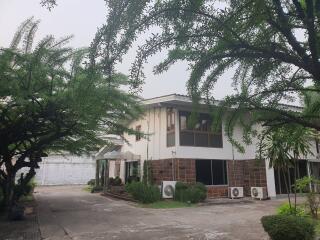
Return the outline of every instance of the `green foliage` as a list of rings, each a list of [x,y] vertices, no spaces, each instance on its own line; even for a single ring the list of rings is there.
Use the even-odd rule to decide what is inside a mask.
[[[295,215],[300,217],[304,217],[308,215],[306,213],[303,207],[298,206],[295,208],[289,205],[289,203],[285,203],[281,205],[281,206],[277,208],[277,214],[282,215]]]
[[[207,195],[207,190],[204,184],[200,183],[190,184],[183,183],[181,182],[177,182],[175,188],[175,190],[174,199],[178,201],[184,202],[197,203],[206,199]]]
[[[0,186],[0,211],[4,203],[3,202],[4,199],[3,192],[2,188]]]
[[[297,180],[296,183],[295,188],[296,186],[297,190],[307,192],[307,200],[306,202],[309,208],[312,217],[316,219],[318,218],[318,212],[320,205],[320,196],[318,188],[319,188],[320,180],[319,180],[312,176],[310,177],[306,177]]]
[[[94,193],[103,191],[103,187],[101,186],[92,186],[91,191],[91,193]]]
[[[94,186],[96,181],[95,179],[90,179],[87,183],[87,185],[92,186]]]
[[[320,180],[315,178],[314,176],[306,176],[300,179],[297,179],[295,186],[297,189],[297,190],[305,192],[310,192],[310,185],[312,189],[316,189],[319,184],[320,184]]]
[[[57,41],[53,36],[47,36],[34,46],[34,38],[39,22],[32,19],[25,20],[16,33],[9,48],[0,48],[0,179],[0,185],[11,186],[17,172],[22,168],[30,169],[28,173],[24,175],[21,186],[24,187],[29,179],[35,174],[35,170],[45,153],[65,151],[75,154],[80,154],[95,151],[108,143],[104,136],[110,134],[136,133],[135,131],[127,128],[127,122],[136,118],[142,113],[137,95],[123,91],[129,83],[127,77],[115,71],[107,72],[99,65],[89,63],[90,54],[88,49],[73,49],[67,46],[70,36]],[[5,193],[6,196],[17,196],[17,194]],[[16,164],[12,166],[12,159],[16,159]]]
[[[14,191],[16,195],[18,200],[23,197],[29,196],[33,194],[34,190],[35,186],[36,188],[36,183],[34,177],[30,179],[26,185],[25,186],[21,186],[23,179],[23,174],[18,180],[16,185]]]
[[[109,178],[109,185],[114,186],[121,186],[122,185],[122,181],[120,177],[116,176],[115,178]]]
[[[286,169],[294,166],[294,160],[301,158],[309,154],[312,155],[310,138],[314,138],[318,136],[312,129],[303,127],[297,124],[293,124],[289,125],[283,126],[276,128],[267,128],[261,135],[259,147],[260,159],[269,159],[270,166],[281,169]]]
[[[152,167],[151,161],[145,160],[143,164],[143,179],[142,179],[145,184],[153,184]]]
[[[233,74],[232,80],[233,94],[228,96],[221,102],[219,111],[211,109],[216,115],[216,120],[225,119],[225,131],[231,143],[241,151],[245,151],[240,141],[236,140],[233,136],[234,127],[240,124],[243,128],[243,139],[245,143],[250,143],[251,139],[256,133],[254,129],[256,123],[261,123],[267,126],[278,126],[293,123],[320,130],[320,124],[318,120],[320,116],[320,74],[318,70],[320,66],[320,35],[318,25],[320,18],[320,8],[311,1],[253,1],[249,0],[235,1],[223,1],[222,5],[215,1],[208,0],[194,1],[166,0],[160,1],[142,1],[106,0],[108,11],[106,23],[98,30],[94,43],[94,52],[101,55],[103,59],[109,59],[100,63],[108,69],[109,63],[121,59],[129,50],[141,33],[157,28],[157,32],[152,34],[138,49],[136,58],[132,65],[130,77],[133,88],[139,90],[144,81],[143,67],[149,57],[163,50],[168,50],[167,58],[162,60],[154,69],[155,73],[161,73],[168,70],[171,66],[180,61],[187,62],[190,70],[190,76],[187,84],[188,92],[196,103],[202,97],[206,99],[208,103],[215,99],[212,93],[217,82],[226,80],[221,76],[227,72]],[[305,105],[309,110],[284,106],[284,102],[292,103],[309,94],[316,95],[317,99],[312,105]],[[117,43],[109,46],[110,39],[120,39]],[[301,32],[306,34],[301,38]],[[229,107],[235,111],[230,112]],[[115,30],[110,34],[111,29]]]
[[[310,219],[296,216],[288,215],[274,215],[272,216],[266,216],[262,217],[261,222],[265,231],[267,232],[272,240],[313,240],[315,235],[315,223]]]
[[[153,203],[147,204],[142,204],[141,206],[145,208],[162,209],[180,208],[190,207],[194,207],[196,205],[183,202],[178,201],[166,200],[161,200],[163,201],[158,201]]]
[[[134,199],[142,203],[152,203],[160,200],[161,198],[159,187],[155,185],[151,185],[143,183],[144,182],[131,182],[133,183],[126,184],[125,188],[127,192],[131,194]]]

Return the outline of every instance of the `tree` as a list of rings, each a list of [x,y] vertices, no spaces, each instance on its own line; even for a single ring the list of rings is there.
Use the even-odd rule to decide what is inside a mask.
[[[41,0],[40,3],[42,7],[46,7],[50,12],[51,10],[52,9],[56,6],[57,6],[57,1],[55,0]]]
[[[182,60],[188,62],[191,73],[187,84],[189,94],[193,97],[195,104],[202,96],[209,101],[215,99],[212,95],[212,90],[221,75],[227,71],[234,70],[233,81],[236,93],[227,97],[223,103],[221,109],[228,107],[236,108],[231,115],[222,111],[217,115],[228,119],[227,130],[231,139],[233,127],[236,121],[242,123],[246,131],[252,131],[251,126],[258,122],[268,126],[276,126],[291,123],[295,123],[320,131],[319,112],[305,112],[300,108],[285,106],[283,102],[293,102],[299,95],[309,92],[320,93],[320,64],[319,60],[320,52],[319,35],[320,0],[246,0],[240,1],[228,0],[224,1],[198,0],[172,0],[154,1],[106,0],[108,11],[107,23],[100,28],[94,41],[95,45],[100,46],[101,57],[105,56],[103,51],[109,40],[109,30],[115,28],[120,28],[118,36],[122,43],[117,57],[121,58],[140,35],[146,31],[158,30],[144,44],[140,46],[131,69],[131,80],[135,88],[139,89],[144,80],[143,67],[149,56],[163,50],[168,50],[167,58],[158,64],[154,69],[155,73],[160,73],[166,70],[176,62]],[[249,121],[247,117],[248,112],[253,113]]]
[[[132,133],[136,132],[126,127],[126,122],[136,118],[141,112],[138,99],[135,95],[127,93],[122,89],[129,84],[125,76],[114,71],[110,75],[105,74],[99,66],[90,65],[88,60],[89,50],[85,49],[74,50],[66,46],[70,37],[56,41],[53,36],[48,36],[43,39],[33,48],[33,41],[39,22],[29,18],[18,29],[9,48],[1,48],[0,53],[0,186],[3,190],[5,207],[10,209],[18,200],[26,185],[34,175],[42,156],[50,152],[66,151],[77,154],[93,151],[108,143],[105,137],[108,133],[122,135],[125,131]],[[16,186],[16,174],[23,168],[28,170],[19,180],[20,185]]]
[[[279,170],[283,173],[286,190],[288,195],[288,199],[290,208],[292,207],[291,202],[290,195],[292,187],[294,187],[294,209],[296,209],[296,196],[297,190],[296,186],[297,174],[297,161],[300,159],[305,159],[307,155],[312,155],[311,147],[312,147],[310,140],[316,138],[317,136],[316,132],[312,129],[303,127],[297,124],[290,124],[292,125],[287,125],[276,128],[268,128],[263,131],[260,137],[259,152],[260,156],[258,157],[261,159],[265,159],[269,160],[269,166]],[[289,168],[294,168],[294,186],[290,186],[288,180]]]

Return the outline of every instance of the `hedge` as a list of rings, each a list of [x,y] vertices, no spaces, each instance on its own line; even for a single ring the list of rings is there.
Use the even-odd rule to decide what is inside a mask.
[[[131,194],[134,199],[142,203],[152,203],[160,200],[161,199],[161,195],[159,187],[155,185],[152,185],[141,182],[132,182],[127,184],[126,184],[125,188],[127,192]]]
[[[265,216],[261,218],[261,222],[265,231],[266,231],[272,240],[313,240],[315,235],[315,224],[312,220],[308,218],[290,215],[272,215],[270,216]]]
[[[204,184],[200,183],[190,184],[183,183],[181,182],[177,182],[175,187],[175,191],[174,198],[176,201],[186,202],[197,203],[206,199],[207,194],[207,190]]]

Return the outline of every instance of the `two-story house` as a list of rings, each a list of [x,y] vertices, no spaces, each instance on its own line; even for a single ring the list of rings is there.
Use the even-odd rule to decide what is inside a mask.
[[[198,117],[195,124],[189,125],[192,108],[192,100],[186,96],[175,94],[144,100],[145,114],[141,119],[131,122],[130,127],[145,133],[147,137],[125,134],[126,141],[117,140],[112,150],[108,147],[104,148],[96,155],[97,159],[109,159],[109,177],[119,176],[125,182],[130,176],[143,173],[142,169],[144,161],[150,161],[153,181],[158,185],[164,180],[173,180],[187,182],[202,182],[208,187],[208,197],[224,197],[228,195],[228,187],[244,187],[244,194],[249,196],[251,187],[266,187],[270,198],[285,192],[284,177],[279,171],[269,167],[267,162],[256,159],[256,140],[250,145],[245,145],[245,153],[240,153],[229,141],[223,130],[215,132],[210,131],[211,119],[204,104],[200,104]],[[305,161],[299,161],[298,176],[303,176],[313,174],[319,178],[320,164],[316,157],[317,153],[315,143],[314,145],[315,156],[307,156]],[[240,125],[234,129],[234,138],[241,142],[243,135]],[[289,181],[293,174],[291,169],[291,174],[287,176]],[[226,123],[222,122],[221,130]],[[260,125],[255,127],[259,130]]]

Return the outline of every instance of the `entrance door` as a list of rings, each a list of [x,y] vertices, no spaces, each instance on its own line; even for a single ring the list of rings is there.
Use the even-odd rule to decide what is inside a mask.
[[[139,172],[138,161],[134,161],[132,162],[126,162],[125,165],[125,180],[126,184],[128,182],[130,183],[132,181],[139,181]]]
[[[287,182],[289,189],[290,192],[293,192],[294,180],[295,173],[294,172],[294,168],[290,168],[285,172],[287,173],[283,173],[283,171],[279,169],[275,169],[275,178],[276,194],[287,194],[287,190],[286,183]],[[302,178],[306,176],[308,176],[307,165],[307,161],[305,160],[299,160],[297,163],[297,170],[296,175],[297,179]]]

